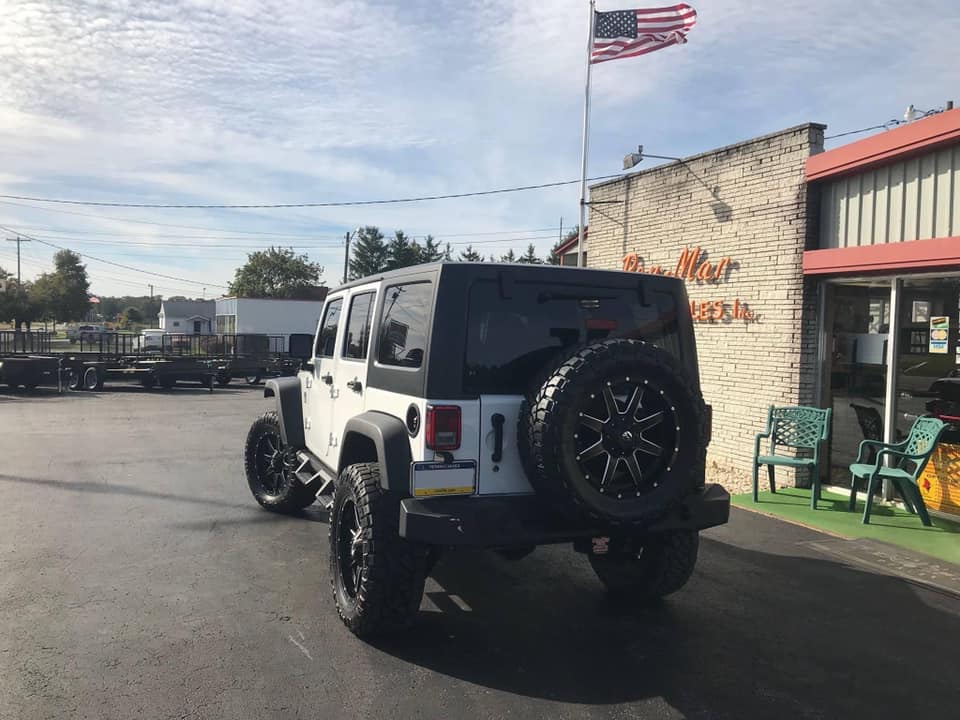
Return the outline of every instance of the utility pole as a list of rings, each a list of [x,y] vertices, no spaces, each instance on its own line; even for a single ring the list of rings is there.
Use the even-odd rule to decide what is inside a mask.
[[[30,238],[21,238],[19,235],[15,238],[6,238],[6,241],[17,243],[17,278],[18,290],[22,287],[21,279],[21,259],[20,247],[22,242],[30,242]]]
[[[148,285],[150,292],[150,300],[152,301],[154,293],[154,287],[153,283]]]
[[[343,281],[344,285],[347,281],[348,275],[348,267],[349,263],[350,251],[351,234],[348,230],[345,235],[345,249],[344,266]]]

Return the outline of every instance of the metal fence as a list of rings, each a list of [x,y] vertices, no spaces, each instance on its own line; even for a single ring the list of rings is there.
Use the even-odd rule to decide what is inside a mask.
[[[282,335],[248,334],[169,334],[147,337],[134,333],[88,332],[79,334],[79,351],[108,356],[156,355],[167,356],[190,357],[201,359],[223,358],[268,359],[284,357],[288,352],[288,336]]]
[[[287,351],[287,335],[237,334],[190,335],[162,335],[162,354],[200,357],[245,358],[267,359],[283,356]]]
[[[106,332],[81,332],[79,336],[79,351],[87,353],[97,353],[101,355],[116,356],[131,355],[140,353],[142,349],[141,344],[141,335],[134,333]]]
[[[25,331],[3,330],[0,333],[0,354],[48,354],[51,349],[51,334],[43,331]]]

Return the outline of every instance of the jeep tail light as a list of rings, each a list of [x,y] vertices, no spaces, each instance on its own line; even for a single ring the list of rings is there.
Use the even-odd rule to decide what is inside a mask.
[[[706,435],[705,439],[706,445],[710,443],[712,439],[712,424],[713,414],[711,405],[707,404],[705,407],[706,423]]]
[[[461,407],[455,406],[427,405],[425,420],[425,438],[427,448],[439,452],[457,450],[461,444]]]

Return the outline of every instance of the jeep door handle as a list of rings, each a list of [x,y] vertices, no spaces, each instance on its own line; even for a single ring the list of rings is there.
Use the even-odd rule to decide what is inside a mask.
[[[502,461],[503,439],[503,426],[505,421],[505,417],[501,413],[497,413],[491,416],[491,422],[494,428],[494,450],[491,458],[492,462],[498,463]]]
[[[357,379],[353,380],[349,381],[346,384],[347,387],[357,393],[362,393],[362,383]]]
[[[321,376],[320,378],[325,384],[332,385],[333,382],[333,378],[332,374],[328,373],[326,374]]]

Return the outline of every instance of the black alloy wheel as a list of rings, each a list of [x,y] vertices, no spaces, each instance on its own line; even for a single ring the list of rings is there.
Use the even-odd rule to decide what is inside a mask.
[[[244,462],[246,478],[251,491],[258,503],[268,510],[286,513],[295,513],[311,505],[315,500],[315,490],[302,484],[295,474],[298,459],[296,449],[283,442],[277,412],[270,411],[265,413],[254,421],[247,435],[244,450]]]
[[[290,481],[289,475],[294,472],[296,461],[295,453],[288,447],[283,445],[279,432],[263,432],[257,440],[255,452],[256,475],[260,485],[269,496],[276,497],[281,495]]]
[[[625,376],[618,379],[611,379],[584,398],[577,415],[577,427],[574,433],[576,461],[586,481],[600,493],[610,497],[638,497],[655,489],[662,474],[670,471],[678,452],[676,440],[679,429],[675,405],[665,390],[645,379],[641,380]]]
[[[363,566],[363,531],[357,506],[351,498],[340,504],[338,515],[336,549],[340,583],[345,593],[352,599],[356,599],[360,588]]]

